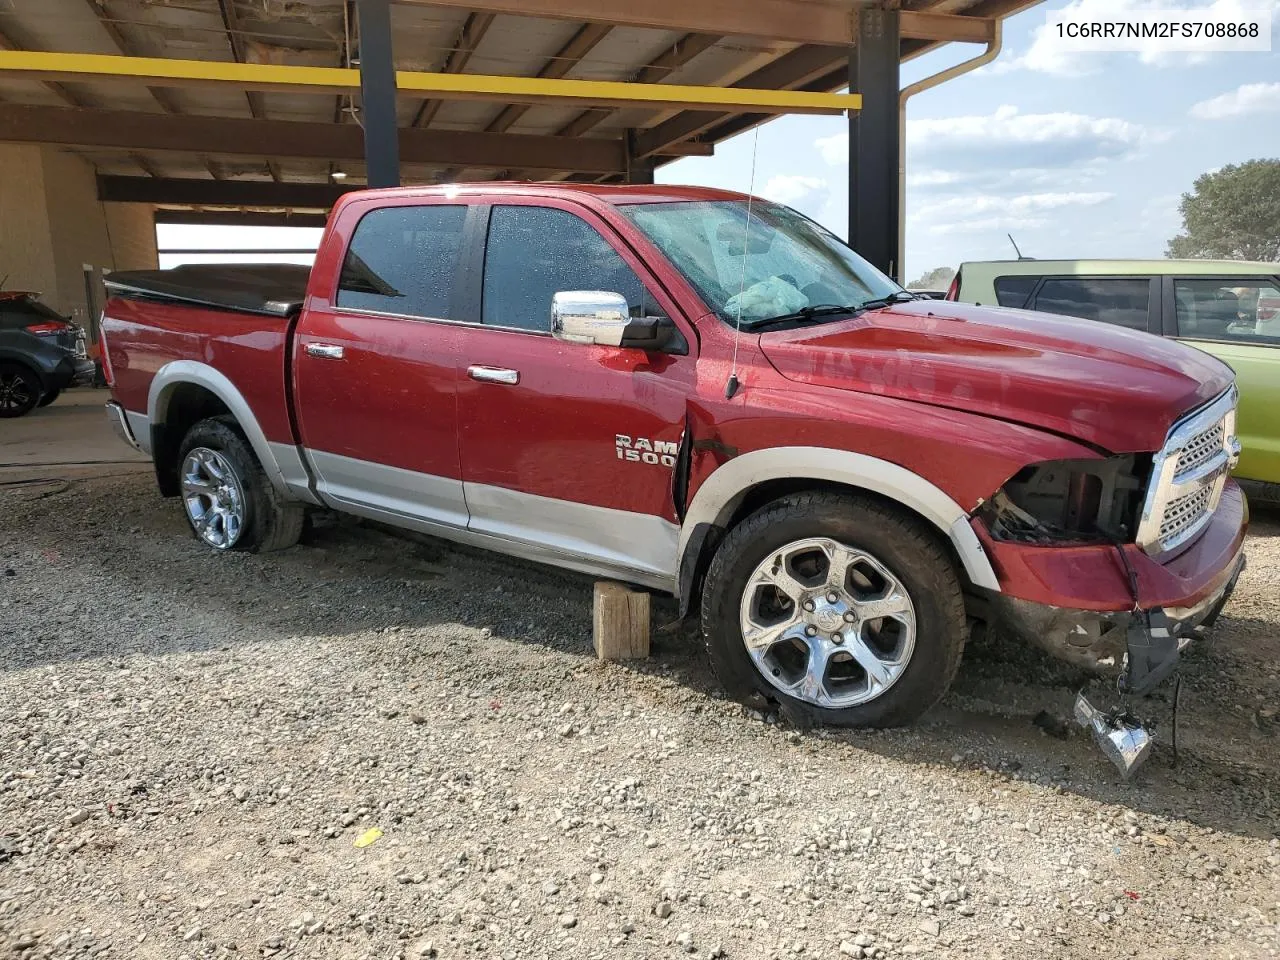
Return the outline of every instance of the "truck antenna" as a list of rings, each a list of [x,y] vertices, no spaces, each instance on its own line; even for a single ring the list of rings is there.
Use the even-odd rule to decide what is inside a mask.
[[[751,224],[759,129],[758,125],[754,128],[751,170],[750,174],[742,256],[742,266],[736,318],[734,346],[730,373],[726,383],[725,392],[726,399],[732,399],[739,387],[737,372],[737,364],[743,306],[742,302],[746,284],[747,262],[749,243],[749,232]]]
[[[1033,258],[1023,256],[1010,232],[1007,236],[1014,248],[1019,261],[1032,260]]]

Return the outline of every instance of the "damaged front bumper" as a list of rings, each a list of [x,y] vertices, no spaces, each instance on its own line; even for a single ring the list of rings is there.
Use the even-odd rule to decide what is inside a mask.
[[[1122,693],[1145,695],[1173,672],[1180,652],[1210,627],[1229,599],[1246,562],[1242,552],[1233,560],[1228,577],[1216,591],[1190,606],[1160,606],[1147,610],[1105,612],[1057,607],[999,594],[990,598],[993,622],[1031,644],[1039,647],[1057,659],[1094,672],[1119,675]]]
[[[1246,562],[1242,551],[1232,560],[1227,577],[1217,590],[1189,606],[1160,606],[1145,610],[1106,612],[1060,608],[1001,595],[991,598],[994,623],[1069,664],[1117,677],[1117,691],[1124,697],[1148,695],[1176,671],[1181,652],[1204,635],[1229,600]],[[1122,703],[1105,712],[1096,708],[1081,695],[1077,698],[1075,713],[1078,723],[1090,729],[1101,748],[1126,777],[1149,755],[1152,732],[1130,714]]]
[[[984,617],[992,627],[1007,631],[1067,663],[1117,679],[1119,699],[1147,694],[1176,671],[1180,653],[1213,623],[1231,595],[1244,564],[1244,544],[1249,518],[1248,504],[1235,481],[1228,481],[1210,522],[1190,545],[1172,557],[1154,558],[1133,544],[1092,543],[1044,545],[1011,542],[995,539],[977,517],[971,522],[1000,579],[1001,593],[988,595]],[[1106,714],[1108,735],[1131,722],[1123,701]],[[1092,712],[1087,723],[1098,733]]]

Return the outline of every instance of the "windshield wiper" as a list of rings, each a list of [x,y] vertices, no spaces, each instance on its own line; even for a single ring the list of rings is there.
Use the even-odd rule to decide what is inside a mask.
[[[919,299],[908,291],[900,290],[886,297],[870,300],[854,305],[823,304],[808,306],[794,312],[772,317],[742,323],[741,330],[759,330],[778,325],[791,323],[801,325],[816,319],[840,315],[856,315],[866,310],[883,308],[899,302]]]
[[[774,325],[788,323],[796,323],[801,324],[820,318],[843,314],[852,314],[860,310],[860,306],[824,304],[805,307],[791,313],[745,322],[740,327],[745,330],[758,330]]]
[[[919,298],[905,290],[901,290],[882,298],[865,301],[856,308],[858,312],[873,309],[880,309],[901,302],[913,301]]]

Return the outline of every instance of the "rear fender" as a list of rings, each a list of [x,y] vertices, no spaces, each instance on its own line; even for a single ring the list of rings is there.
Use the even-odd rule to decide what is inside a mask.
[[[268,440],[250,406],[231,380],[215,368],[197,361],[179,360],[164,365],[154,377],[149,388],[147,413],[150,427],[153,431],[164,426],[170,401],[179,385],[192,384],[205,388],[222,401],[236,421],[263,467],[265,473],[277,490],[291,498],[299,498],[297,483],[300,477],[304,491],[306,486],[306,470],[295,445],[272,442]]]

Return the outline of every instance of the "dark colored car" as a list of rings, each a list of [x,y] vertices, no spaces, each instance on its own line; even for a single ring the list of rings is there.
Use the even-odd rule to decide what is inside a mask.
[[[37,407],[51,404],[66,386],[91,381],[95,364],[85,356],[82,330],[66,318],[39,301],[36,293],[0,290],[0,419],[23,416]]]

